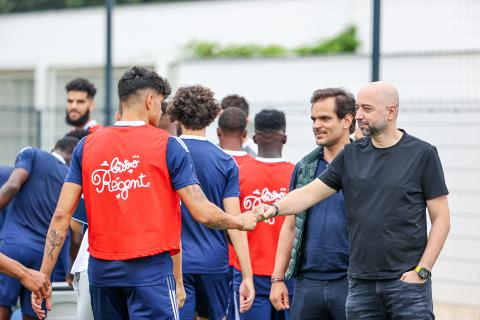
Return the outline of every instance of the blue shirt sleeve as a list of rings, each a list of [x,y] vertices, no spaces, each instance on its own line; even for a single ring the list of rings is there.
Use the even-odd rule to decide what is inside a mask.
[[[174,137],[170,137],[167,144],[166,157],[167,166],[169,173],[173,189],[178,190],[190,185],[199,184],[199,182],[195,172],[194,165],[187,147],[179,138]]]
[[[232,157],[231,159],[228,163],[227,168],[227,181],[223,198],[238,197],[240,196],[239,185],[239,174],[238,167],[236,163]]]
[[[31,173],[32,169],[35,159],[35,149],[31,147],[27,147],[23,149],[22,149],[17,156],[15,163],[15,168],[22,168],[26,170],[27,172]]]
[[[65,179],[65,182],[69,182],[77,184],[81,186],[82,184],[82,158],[84,146],[84,144],[86,137],[85,137],[80,140],[80,141],[75,148],[73,152],[72,157],[70,164],[69,170]]]

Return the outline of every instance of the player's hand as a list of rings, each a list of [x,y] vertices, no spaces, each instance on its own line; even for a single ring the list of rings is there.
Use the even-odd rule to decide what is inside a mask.
[[[186,294],[183,283],[184,282],[180,283],[177,282],[176,285],[176,295],[178,306],[179,309],[183,307],[185,303],[186,298]]]
[[[32,307],[34,311],[40,320],[45,319],[46,317],[46,313],[42,308],[43,299],[44,297],[36,295],[35,293],[32,293],[31,298]],[[47,310],[50,311],[51,309],[51,302],[52,288],[53,287],[49,286],[49,289],[45,297]]]
[[[402,274],[402,275],[400,278],[400,280],[408,283],[416,283],[421,284],[427,281],[425,280],[420,278],[418,274],[415,270],[411,270]]]
[[[42,273],[38,271],[32,269],[26,268],[25,272],[21,275],[20,280],[21,284],[30,291],[41,297],[45,297],[49,290],[50,286],[50,282],[48,278]]]
[[[272,218],[275,213],[275,208],[272,206],[262,203],[261,203],[253,208],[253,212],[256,216],[258,222],[266,220]]]
[[[244,213],[237,216],[241,221],[242,219],[242,228],[239,229],[242,231],[249,231],[253,230],[256,226],[257,222],[257,217],[250,211],[248,211]]]
[[[240,313],[244,313],[250,309],[253,303],[253,301],[255,297],[255,291],[254,287],[253,280],[252,278],[246,278],[242,280],[242,281],[239,288],[239,298],[240,304],[239,309]]]
[[[275,282],[277,283],[272,283],[271,287],[270,296],[270,300],[275,309],[279,311],[289,309],[289,300],[288,289],[285,284],[284,282]]]

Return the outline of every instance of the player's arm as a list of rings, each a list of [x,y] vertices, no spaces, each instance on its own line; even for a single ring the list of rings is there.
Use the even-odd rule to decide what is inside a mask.
[[[46,240],[43,259],[41,269],[42,272],[50,278],[51,274],[59,255],[67,235],[69,228],[72,215],[79,202],[82,192],[82,186],[74,183],[65,182],[62,188],[59,199],[48,230]]]
[[[208,200],[198,184],[191,184],[177,191],[183,203],[188,209],[193,218],[198,222],[214,229],[228,229],[253,230],[256,225],[256,217],[252,214],[244,214],[237,216],[232,216],[226,213]]]
[[[24,183],[28,180],[29,173],[26,169],[22,168],[15,168],[10,175],[8,180],[1,186],[0,191],[0,210],[4,208],[11,201],[21,188]]]
[[[272,279],[283,279],[288,267],[289,262],[293,245],[293,242],[295,234],[295,216],[287,216],[285,219],[280,232],[276,254],[274,270],[272,274]],[[270,294],[270,300],[273,306],[278,310],[284,310],[289,308],[289,295],[287,287],[283,281],[280,281],[272,283]]]
[[[242,282],[240,286],[240,302],[239,311],[243,313],[249,310],[253,303],[255,296],[255,292],[253,282],[253,276],[249,252],[248,241],[246,232],[237,230],[228,230],[228,233],[235,250],[241,268],[242,276]],[[228,214],[236,216],[241,213],[239,198],[235,197],[224,198],[223,201],[224,209]]]
[[[0,272],[16,278],[21,282],[23,286],[34,293],[39,296],[45,296],[49,290],[50,284],[49,280],[43,273],[27,268],[20,263],[0,253]]]
[[[173,272],[176,283],[176,295],[179,309],[180,308],[182,308],[185,302],[186,296],[186,295],[183,283],[182,264],[182,253],[181,248],[182,246],[180,242],[180,250],[176,255],[172,256],[173,264]]]
[[[330,187],[319,179],[314,179],[313,181],[301,188],[295,190],[289,193],[282,199],[275,203],[279,208],[278,215],[293,215],[304,211],[333,194],[337,191]],[[269,205],[261,204],[254,209],[254,212],[258,215],[260,219],[266,220],[272,217],[275,213],[275,208]]]

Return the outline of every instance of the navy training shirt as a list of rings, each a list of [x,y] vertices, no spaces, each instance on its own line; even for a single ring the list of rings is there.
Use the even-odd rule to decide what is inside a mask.
[[[4,185],[9,178],[10,175],[13,170],[13,167],[7,166],[0,166],[0,187]],[[0,211],[0,243],[3,239],[3,227],[6,217],[8,209],[10,205],[9,203],[6,207],[1,210]]]
[[[172,269],[173,263],[169,251],[155,255],[136,259],[124,260],[108,260],[98,259],[90,256],[89,261],[89,267],[88,271],[90,284],[97,286],[146,286],[159,284],[164,276],[173,274]],[[189,185],[198,184],[198,182],[188,150],[180,139],[173,137],[169,137],[166,150],[166,158],[167,166],[174,190],[178,190]],[[73,154],[70,169],[64,182],[69,182],[82,185],[82,158],[85,139],[84,137],[78,144]]]
[[[12,201],[4,226],[4,244],[22,245],[40,252],[44,251],[46,235],[53,215],[68,168],[66,164],[52,154],[33,147],[27,147],[20,151],[15,162],[15,168],[23,168],[29,173],[29,177],[23,185]]]
[[[317,280],[333,280],[347,277],[347,272],[349,260],[349,251],[347,225],[343,194],[342,192],[338,192],[308,209],[304,226],[302,248],[298,276],[304,277]],[[319,176],[328,166],[327,162],[320,158],[316,169],[315,176]],[[290,190],[296,189],[297,177],[299,166],[297,163],[291,181]]]
[[[238,168],[234,159],[218,147],[202,137],[186,136],[180,136],[190,151],[197,175],[202,189],[208,199],[223,210],[223,199],[233,197],[240,197]],[[182,214],[182,261],[183,273],[204,274],[228,273],[228,245],[226,232],[222,230],[215,230],[200,224],[194,220],[186,207],[182,204],[181,208]]]

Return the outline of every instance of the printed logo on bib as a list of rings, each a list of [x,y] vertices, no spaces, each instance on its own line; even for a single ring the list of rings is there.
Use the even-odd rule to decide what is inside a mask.
[[[278,200],[284,198],[287,193],[287,188],[282,188],[278,191],[275,190],[271,191],[267,188],[265,188],[261,191],[257,189],[255,189],[252,194],[248,196],[243,199],[243,205],[246,210],[250,210],[261,203],[273,203]],[[264,221],[264,222],[273,225],[275,222],[275,217],[270,219]]]
[[[96,188],[97,193],[103,193],[104,191],[114,193],[117,199],[127,200],[131,189],[150,188],[150,182],[144,180],[147,176],[143,173],[137,174],[135,172],[140,162],[140,156],[134,155],[131,160],[126,159],[122,161],[116,156],[110,163],[106,160],[99,165],[103,167],[92,172],[91,179],[92,183]],[[125,179],[125,173],[123,179],[117,175],[127,172],[131,177]]]

